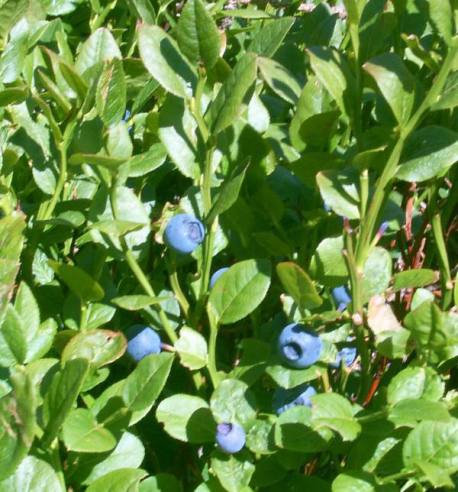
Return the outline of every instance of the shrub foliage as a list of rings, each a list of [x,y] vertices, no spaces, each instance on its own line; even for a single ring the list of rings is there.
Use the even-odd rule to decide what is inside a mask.
[[[0,0],[0,492],[251,491],[383,492],[457,489],[458,464],[458,303],[456,227],[458,136],[458,4],[456,0],[228,1],[184,0]],[[299,322],[315,337],[319,358],[311,366],[291,367],[278,351],[278,338],[284,326]],[[126,353],[129,327],[146,325],[160,334],[163,350],[135,361]],[[198,218],[190,241],[177,253],[164,232],[170,219],[179,213]],[[226,454],[214,443],[218,425],[226,449],[244,449]],[[290,358],[308,343],[291,339]],[[276,401],[290,390],[297,402]],[[210,276],[220,268],[225,269],[209,289]],[[313,388],[301,398],[305,382]]]

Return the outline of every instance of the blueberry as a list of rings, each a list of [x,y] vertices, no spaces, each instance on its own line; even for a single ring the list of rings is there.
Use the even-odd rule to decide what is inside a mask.
[[[127,332],[128,343],[127,348],[128,353],[135,361],[139,361],[148,355],[154,353],[159,353],[161,350],[161,340],[157,332],[148,326],[140,325],[133,325]]]
[[[310,398],[316,394],[316,391],[314,387],[307,384],[303,384],[291,389],[278,388],[274,393],[273,400],[273,410],[279,415],[292,407],[301,405],[311,407],[312,404]]]
[[[344,347],[339,351],[335,362],[334,362],[329,365],[333,368],[337,368],[340,367],[341,361],[343,360],[346,367],[350,367],[352,365],[356,358],[357,352],[355,347]]]
[[[189,214],[178,214],[171,218],[165,229],[164,235],[166,243],[174,250],[179,253],[187,254],[193,252],[196,247],[203,241],[205,233],[205,229],[202,223],[195,217]]]
[[[229,267],[224,267],[214,272],[210,279],[210,288],[212,288],[217,280],[220,278],[222,274],[229,270]]]
[[[345,310],[348,304],[351,303],[351,297],[346,287],[344,286],[340,286],[333,289],[332,290],[332,295],[336,304],[337,304],[339,312]]]
[[[304,368],[313,365],[319,358],[322,348],[322,341],[320,337],[300,324],[293,323],[285,327],[280,334],[278,341],[278,347],[280,355],[287,364],[295,368]]]
[[[222,423],[217,425],[216,441],[221,450],[227,453],[236,453],[242,449],[245,445],[246,437],[244,429],[240,425],[233,423]]]

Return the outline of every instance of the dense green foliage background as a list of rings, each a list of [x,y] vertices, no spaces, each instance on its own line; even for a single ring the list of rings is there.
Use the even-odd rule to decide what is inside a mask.
[[[458,152],[458,4],[456,0],[238,1],[172,0],[0,0],[0,492],[97,492],[256,491],[383,492],[458,489],[458,321],[456,183]],[[324,345],[319,362],[306,369],[290,369],[277,358],[276,340],[283,326],[296,320],[319,332]],[[190,256],[178,256],[164,245],[163,232],[169,218],[180,212],[192,213],[206,225],[205,241]],[[126,330],[137,322],[157,328],[164,343],[162,353],[150,355],[137,364],[126,356]],[[310,408],[298,405],[277,416],[271,406],[275,388],[293,388],[307,381],[317,389]],[[216,423],[238,422],[247,432],[246,447],[231,456],[215,449]],[[353,301],[343,313],[337,310],[330,289],[342,285],[348,286]],[[357,346],[358,359],[349,367],[332,368],[339,348]],[[210,273],[226,265],[232,268],[209,290]]]

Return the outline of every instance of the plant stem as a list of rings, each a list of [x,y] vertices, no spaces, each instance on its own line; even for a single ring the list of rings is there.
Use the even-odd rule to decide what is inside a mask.
[[[454,60],[458,50],[458,37],[456,37],[442,65],[441,69],[428,93],[418,109],[410,119],[406,125],[401,128],[399,138],[391,153],[375,188],[374,194],[364,221],[361,224],[361,231],[356,250],[356,260],[359,267],[363,266],[370,252],[370,247],[383,202],[387,198],[390,191],[389,185],[395,174],[406,139],[416,127],[424,114],[435,101],[441,92],[449,73],[453,66]]]
[[[155,292],[148,279],[141,268],[132,252],[129,248],[124,237],[122,235],[119,239],[122,250],[127,263],[137,280],[142,287],[146,294],[152,297],[156,297]],[[158,303],[153,307],[158,313],[163,328],[171,342],[175,343],[178,338],[163,309]],[[116,190],[117,184],[116,179],[113,179],[110,195],[111,206],[114,219],[117,220],[117,207]]]
[[[381,420],[387,417],[388,413],[388,412],[385,408],[384,410],[380,410],[372,413],[368,415],[357,417],[358,422],[363,423],[367,423],[376,421]]]
[[[59,150],[60,158],[59,175],[54,192],[48,205],[41,216],[37,216],[37,220],[46,220],[51,217],[62,192],[67,176],[67,150],[75,128],[77,123],[74,121],[67,125],[62,141],[57,143]]]
[[[405,479],[413,475],[415,475],[416,472],[414,470],[410,470],[408,471],[402,471],[385,477],[380,480],[383,484],[389,483],[395,481],[402,479]]]
[[[169,272],[169,278],[172,289],[179,303],[185,317],[188,319],[189,315],[189,310],[190,306],[188,301],[184,293],[181,288],[178,277],[176,269],[176,263],[174,258],[172,258],[171,261],[167,261],[167,265]]]
[[[219,381],[219,377],[216,366],[216,346],[218,330],[218,325],[213,316],[209,311],[208,316],[210,328],[209,345],[208,362],[207,366],[212,383],[214,388],[218,387]]]
[[[439,256],[441,275],[441,282],[443,291],[442,306],[446,310],[452,299],[453,283],[447,251],[444,239],[443,231],[440,213],[436,212],[433,216],[431,221],[433,234],[437,251]]]

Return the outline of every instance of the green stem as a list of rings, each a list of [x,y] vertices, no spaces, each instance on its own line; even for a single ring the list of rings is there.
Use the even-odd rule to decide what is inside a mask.
[[[356,260],[359,267],[363,266],[370,252],[370,247],[381,209],[383,203],[390,191],[389,185],[395,175],[405,141],[412,131],[414,130],[424,114],[435,101],[440,94],[444,85],[448,75],[453,66],[454,60],[458,50],[458,38],[456,37],[442,65],[441,69],[428,93],[418,109],[410,119],[407,124],[401,127],[401,132],[398,140],[392,151],[375,188],[374,194],[365,219],[361,224],[361,232],[356,251]]]
[[[55,143],[58,145],[60,157],[59,175],[54,192],[48,205],[41,215],[36,216],[38,220],[48,220],[52,215],[59,199],[65,184],[67,176],[67,150],[75,128],[76,126],[76,121],[70,123],[65,130],[62,141]]]
[[[385,477],[380,480],[382,484],[384,484],[396,481],[401,479],[405,479],[416,474],[416,471],[412,470],[408,470],[410,471],[402,471]]]
[[[62,486],[62,490],[66,490],[65,476],[63,472],[62,466],[59,449],[59,442],[56,438],[50,447],[50,457],[53,467]]]
[[[81,319],[80,324],[80,331],[85,331],[87,326],[88,316],[88,305],[84,302],[82,302],[80,315]]]
[[[190,306],[188,301],[184,293],[181,288],[178,277],[176,267],[176,263],[173,257],[171,261],[167,261],[167,265],[169,272],[169,278],[172,289],[179,303],[184,315],[187,320],[189,316],[189,310]]]
[[[449,261],[444,237],[440,213],[436,212],[433,216],[431,221],[433,234],[437,251],[439,256],[441,275],[441,281],[443,293],[442,304],[443,308],[447,309],[452,299],[453,284]]]
[[[361,220],[365,220],[364,219],[366,215],[368,199],[369,195],[369,178],[368,169],[364,169],[360,175],[360,214]]]
[[[149,281],[126,242],[124,237],[120,237],[120,245],[127,263],[139,283],[142,287],[146,294],[152,297],[156,297],[155,292]],[[175,343],[178,338],[163,309],[158,303],[153,307],[157,311],[163,328],[171,342]],[[112,211],[115,221],[117,217],[117,206],[116,191],[117,183],[115,178],[113,181],[110,196]]]
[[[380,410],[372,413],[368,415],[360,416],[362,417],[357,417],[358,422],[361,423],[368,423],[384,419],[388,416],[388,412],[385,408],[384,410]]]
[[[212,383],[214,388],[218,387],[219,381],[219,377],[216,366],[216,346],[218,331],[218,325],[211,313],[208,313],[209,322],[210,328],[209,345],[208,362],[207,366]]]
[[[207,142],[209,137],[209,132],[208,128],[201,111],[202,103],[202,98],[205,85],[206,79],[202,74],[199,78],[196,88],[195,97],[190,101],[190,105],[191,111],[197,124],[202,138],[204,142]]]
[[[386,196],[388,196],[390,190],[388,186],[394,175],[404,146],[404,138],[400,136],[389,157],[389,158],[376,186],[370,205],[364,220],[361,224],[361,231],[356,250],[356,262],[359,267],[363,267],[370,252],[370,246],[381,208]]]

